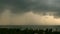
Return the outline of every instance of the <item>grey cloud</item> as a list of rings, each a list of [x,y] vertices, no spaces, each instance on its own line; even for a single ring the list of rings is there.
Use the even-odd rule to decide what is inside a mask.
[[[53,11],[57,13],[53,15],[55,15],[59,16],[60,14],[60,0],[0,0],[0,6],[1,8],[0,9],[3,10],[4,10],[4,7],[5,9],[7,4],[8,6],[7,10],[8,8],[13,12],[11,13],[23,13],[28,12],[32,10],[34,12],[41,12],[43,9],[43,12],[46,12]],[[9,8],[11,7],[12,7],[14,8]],[[0,12],[1,12],[1,11],[0,10]]]

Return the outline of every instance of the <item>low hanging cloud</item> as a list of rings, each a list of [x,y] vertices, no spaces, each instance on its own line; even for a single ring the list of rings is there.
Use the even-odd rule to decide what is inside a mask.
[[[60,13],[60,0],[0,0],[0,15],[2,13],[5,8],[6,8],[11,10],[11,13],[19,14],[17,13],[21,14],[32,11],[32,12],[36,13],[35,12],[37,13],[44,12],[42,13],[46,12],[44,13],[49,12],[57,12],[52,16],[55,16],[55,18],[59,18],[60,16],[59,17]]]
[[[7,9],[6,8],[2,14],[1,13],[0,21],[0,25],[60,25],[59,21],[60,22],[59,20],[60,20],[60,19],[56,19],[55,20],[54,16],[51,15],[51,17],[48,12],[48,14],[44,16],[41,14],[37,14],[32,12],[32,11],[22,14],[15,14],[11,13],[11,11]]]
[[[59,25],[60,23],[59,24],[60,20],[59,22],[60,18],[60,0],[0,0],[0,24],[3,25],[25,25],[23,24],[28,25],[33,25],[31,24],[36,25],[38,24],[39,25]],[[56,20],[56,18],[57,18],[57,19]]]

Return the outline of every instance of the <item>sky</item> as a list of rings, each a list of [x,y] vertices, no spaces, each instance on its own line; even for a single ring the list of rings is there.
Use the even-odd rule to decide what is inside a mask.
[[[60,0],[0,0],[0,25],[60,25]]]

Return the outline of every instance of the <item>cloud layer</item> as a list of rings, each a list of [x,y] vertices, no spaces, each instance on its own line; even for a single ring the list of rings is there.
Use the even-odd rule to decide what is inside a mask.
[[[60,16],[60,0],[0,0],[0,13],[2,13],[4,9],[10,9],[12,13],[18,14],[19,13],[23,13],[27,12],[32,11],[36,13],[37,12],[38,13],[42,11],[43,12],[57,12],[53,15],[56,16],[60,17],[59,14]]]
[[[0,19],[0,25],[60,25],[60,19],[55,19],[53,15],[49,15],[49,13],[46,14],[48,15],[43,16],[45,15],[33,13],[32,11],[22,14],[12,14],[10,11],[10,10],[5,9],[3,13],[1,14]]]
[[[27,24],[32,24],[30,25],[34,24],[38,24],[42,25],[40,24],[44,25],[48,25],[46,24],[53,25],[59,24],[60,20],[59,22],[60,18],[60,0],[0,0],[0,20],[1,24],[10,24],[8,25],[17,24],[19,25],[20,23],[20,25]],[[56,20],[56,18],[57,18],[57,19]],[[48,21],[49,21],[49,22],[48,23]],[[53,23],[52,24],[52,22],[53,22]],[[57,24],[57,22],[58,22],[58,23]]]

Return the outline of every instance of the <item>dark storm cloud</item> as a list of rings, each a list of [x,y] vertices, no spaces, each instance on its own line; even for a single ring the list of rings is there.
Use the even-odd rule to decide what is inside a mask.
[[[31,11],[36,12],[41,12],[43,9],[43,12],[46,12],[53,11],[57,13],[53,15],[57,16],[55,15],[59,16],[60,14],[60,0],[0,0],[0,10],[1,8],[0,12],[5,8],[7,8],[8,10],[8,8],[11,9],[12,13],[23,13]],[[7,6],[8,6],[9,7],[7,7]]]

